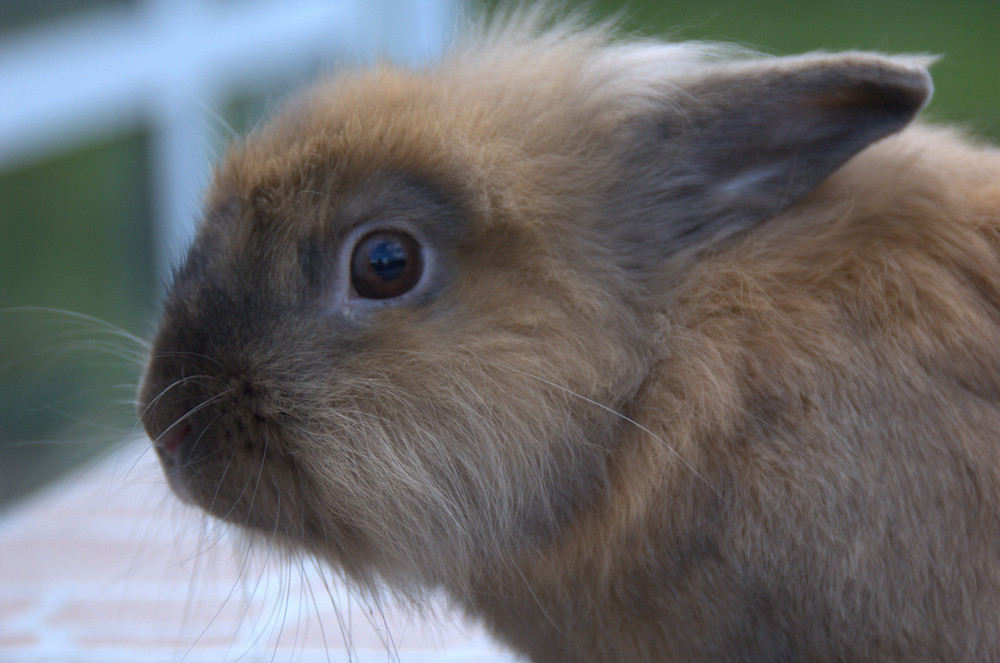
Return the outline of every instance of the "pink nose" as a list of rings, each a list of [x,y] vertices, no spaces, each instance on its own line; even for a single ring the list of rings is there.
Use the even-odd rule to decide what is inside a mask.
[[[182,424],[175,424],[159,435],[154,442],[158,447],[171,456],[176,454],[179,449],[192,430],[191,424],[186,422]]]

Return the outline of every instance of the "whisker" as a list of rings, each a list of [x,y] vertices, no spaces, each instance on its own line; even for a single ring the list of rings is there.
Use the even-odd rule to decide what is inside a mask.
[[[139,415],[140,419],[144,418],[148,413],[151,407],[155,407],[162,398],[171,390],[190,381],[203,380],[209,381],[215,379],[208,375],[194,376],[179,378],[163,389],[150,401]],[[191,414],[190,412],[183,416]],[[177,423],[176,421],[172,425]]]
[[[352,632],[350,620],[351,596],[350,590],[347,591],[347,622],[344,617],[334,593],[331,581],[327,579],[319,562],[315,557],[311,556],[313,566],[319,576],[321,582],[334,610],[335,617],[338,623],[342,638],[348,651],[349,663],[354,659],[353,652],[354,650]],[[328,536],[324,523],[323,528],[324,542],[328,542]],[[323,635],[324,644],[326,645],[325,631]]]
[[[251,536],[243,539],[245,549],[242,555],[237,575],[237,580],[231,589],[229,594],[226,599],[227,604],[238,587],[243,588],[243,607],[237,625],[237,630],[241,629],[247,621],[247,617],[253,603],[252,598],[259,584],[259,577],[258,583],[248,596],[247,591],[247,575],[252,563],[255,548]],[[248,647],[253,647],[251,643]]]
[[[326,590],[343,638],[347,650],[349,663],[353,659],[350,638],[344,631],[344,624],[339,607],[330,587],[317,561],[314,556],[308,555]],[[304,568],[305,563],[301,551],[298,555],[304,581],[316,612],[320,635],[326,655],[327,660],[330,661],[330,647],[326,635],[319,604],[311,582],[308,578]]]
[[[207,407],[213,402],[223,397],[229,393],[232,389],[227,389],[206,399],[183,414],[178,417],[158,435],[154,443],[158,443],[163,436],[175,426],[192,415]],[[197,441],[201,439],[205,432],[203,429]]]
[[[264,584],[264,579],[271,564],[275,545],[276,545],[280,522],[278,515],[281,511],[277,508],[273,528],[269,535],[267,545],[265,557],[261,565],[260,571],[257,575],[257,579],[251,592],[247,599],[247,605],[240,619],[240,624],[246,620],[253,599]],[[264,635],[264,632],[259,632],[251,643],[251,646],[257,646]],[[280,507],[280,496],[278,499]]]
[[[221,474],[216,482],[216,488],[215,490],[207,512],[211,513],[214,508],[220,492],[231,465],[237,453],[237,449],[234,447],[231,451],[230,456]],[[226,515],[228,516],[239,502],[239,497],[230,508],[229,512]],[[211,422],[214,423],[215,419]],[[249,479],[245,484],[249,482]]]
[[[366,580],[365,584],[368,594],[368,598],[365,602],[370,605],[373,604],[378,615],[378,619],[381,623],[381,629],[376,622],[375,616],[366,610],[365,614],[368,621],[375,631],[381,643],[386,649],[391,661],[400,662],[399,654],[397,645],[393,637],[380,596],[380,592],[376,589],[371,580]]]
[[[71,397],[67,397],[48,404],[42,404],[31,410],[33,412],[45,412],[56,416],[68,422],[97,431],[103,432],[112,435],[117,436],[125,432],[122,429],[110,424],[102,424],[91,418],[73,414],[67,410],[57,407],[57,403],[65,403]],[[96,389],[80,391],[80,395],[96,393],[103,389]]]
[[[182,357],[186,357],[209,362],[223,369],[224,365],[220,361],[206,354],[188,351],[183,351],[173,350],[168,352],[160,352],[150,355],[150,359],[168,359]]]
[[[131,342],[138,346],[147,350],[150,348],[150,343],[144,339],[119,326],[94,316],[79,312],[51,307],[35,306],[18,306],[0,309],[0,314],[15,313],[44,313],[77,322],[86,323],[95,330],[115,335]]]
[[[228,520],[243,499],[246,494],[251,482],[253,481],[253,474],[248,474],[240,491],[239,495],[235,498],[223,518]],[[216,497],[222,486],[221,478],[217,484]],[[244,529],[249,521],[249,510],[248,512],[247,519],[244,523]],[[236,449],[234,447],[230,460],[236,455]],[[213,506],[214,504],[215,496],[213,496]],[[251,502],[252,505],[252,497]]]
[[[205,636],[212,625],[216,623],[235,591],[239,583],[238,577],[229,592],[223,601],[222,601],[214,614],[203,627],[200,632],[189,645],[181,660],[188,658],[194,649],[201,641]],[[204,555],[205,550],[200,550],[194,557],[196,568],[198,560]],[[192,582],[190,590],[193,594],[195,588],[193,584],[195,575],[193,572],[192,577]],[[204,535],[207,525],[202,528],[202,536]]]
[[[122,365],[137,369],[143,367],[145,356],[145,350],[129,350],[109,341],[89,338],[77,338],[83,334],[92,332],[74,331],[58,334],[49,334],[45,336],[44,345],[36,344],[33,350],[23,353],[9,363],[8,366],[18,363],[39,363],[38,372],[44,372],[54,363],[60,361],[73,354],[85,353],[92,361],[96,361],[96,357],[110,357],[124,361]]]

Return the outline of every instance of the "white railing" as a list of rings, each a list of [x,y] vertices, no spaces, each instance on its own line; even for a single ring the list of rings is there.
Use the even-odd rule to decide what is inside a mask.
[[[137,0],[131,8],[99,11],[49,23],[5,38],[0,44],[0,171],[143,126],[150,128],[153,138],[150,171],[152,176],[158,268],[161,273],[191,235],[211,162],[219,146],[217,110],[235,91],[262,91],[268,84],[303,76],[324,63],[334,66],[338,59],[361,61],[384,55],[412,63],[432,57],[442,48],[454,19],[458,0]]]

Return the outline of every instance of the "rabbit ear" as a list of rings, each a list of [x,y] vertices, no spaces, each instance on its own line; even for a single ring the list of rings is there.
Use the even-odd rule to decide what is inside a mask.
[[[621,199],[612,200],[614,217],[632,227],[623,230],[639,243],[654,244],[660,257],[745,229],[782,211],[804,196],[859,150],[908,124],[929,98],[932,87],[926,68],[929,58],[891,59],[861,54],[837,56],[809,56],[720,65],[708,75],[679,86],[634,120]]]

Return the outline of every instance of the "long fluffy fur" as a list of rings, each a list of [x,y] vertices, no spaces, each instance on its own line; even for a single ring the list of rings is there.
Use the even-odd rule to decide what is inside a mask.
[[[217,172],[200,234],[167,302],[141,395],[143,422],[156,440],[186,422],[185,462],[164,461],[176,491],[222,518],[282,537],[366,579],[376,574],[399,588],[442,587],[504,640],[536,661],[986,660],[1000,656],[1000,482],[995,441],[1000,419],[1000,154],[946,130],[914,125],[897,134],[929,92],[923,61],[854,55],[761,60],[710,45],[615,42],[608,28],[548,27],[536,13],[468,37],[434,70],[413,72],[387,67],[341,74],[293,103],[275,122],[232,150]],[[795,184],[760,196],[755,188],[786,166],[754,163],[717,184],[715,170],[731,163],[726,145],[753,140],[770,110],[745,120],[739,108],[757,108],[758,89],[777,93],[776,113],[790,105],[821,116],[805,128],[827,129],[827,109],[855,103],[872,115],[871,136],[856,144],[852,127],[796,162]],[[352,227],[383,217],[421,228],[433,264],[422,298],[381,306],[338,299]],[[726,158],[684,170],[713,149]],[[694,210],[672,202],[696,194]]]

